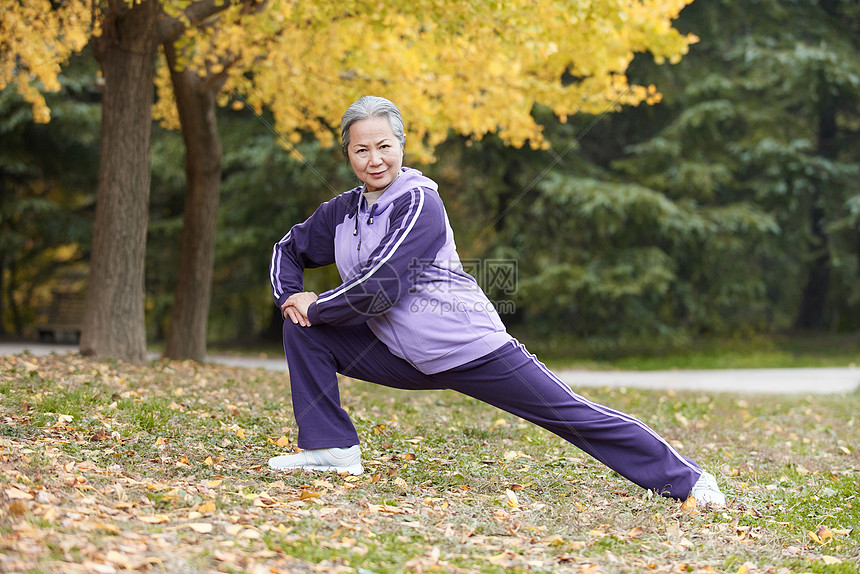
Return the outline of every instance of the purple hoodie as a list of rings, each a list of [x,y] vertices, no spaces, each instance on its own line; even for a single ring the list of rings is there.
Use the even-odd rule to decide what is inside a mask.
[[[274,298],[278,307],[292,294],[303,291],[303,270],[336,263],[343,284],[322,294],[307,310],[311,324],[347,325],[366,322],[377,337],[394,353],[428,375],[447,370],[488,354],[511,339],[492,304],[472,277],[464,271],[456,250],[452,230],[435,182],[411,168],[403,168],[400,175],[369,209],[363,196],[364,186],[354,188],[324,203],[303,223],[295,225],[274,247],[270,269],[270,277]]]

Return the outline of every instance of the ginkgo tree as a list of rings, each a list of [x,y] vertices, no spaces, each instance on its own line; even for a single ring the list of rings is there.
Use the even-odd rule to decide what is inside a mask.
[[[173,2],[110,0],[94,1],[74,0],[58,3],[35,0],[27,2],[5,2],[0,8],[0,89],[13,82],[21,95],[33,104],[36,121],[48,121],[50,116],[40,90],[57,90],[61,64],[90,42],[101,70],[102,111],[99,179],[90,264],[89,283],[81,342],[82,353],[140,362],[146,359],[143,280],[150,177],[150,144],[156,56],[162,43],[177,39],[186,27],[199,24],[225,8],[218,0],[191,2],[177,0]]]
[[[531,111],[539,103],[563,119],[578,112],[596,113],[660,99],[656,87],[630,85],[624,73],[636,52],[649,52],[658,60],[678,61],[697,38],[679,33],[671,24],[689,0],[513,1],[502,4],[488,1],[328,2],[196,0],[68,0],[53,8],[47,1],[4,5],[1,33],[0,86],[15,82],[39,119],[49,118],[39,91],[52,89],[62,62],[91,39],[103,73],[102,153],[87,308],[81,351],[137,361],[145,356],[142,281],[149,179],[149,143],[155,85],[159,88],[155,114],[167,125],[181,126],[190,162],[205,156],[210,160],[187,170],[190,191],[196,176],[206,193],[188,197],[185,218],[198,217],[190,235],[214,237],[220,157],[214,111],[214,105],[251,106],[258,114],[267,109],[274,115],[276,132],[288,149],[308,134],[332,145],[342,112],[355,98],[367,93],[383,95],[396,102],[407,119],[407,150],[418,162],[432,158],[432,149],[453,131],[477,139],[494,132],[511,146],[547,147]],[[200,304],[200,286],[212,280],[210,275],[188,272],[190,279],[177,291],[176,306]],[[205,314],[182,338],[192,331],[205,340]],[[198,242],[183,240],[182,250],[210,249]],[[174,330],[193,314],[174,313]],[[198,257],[195,267],[211,267],[211,255]],[[158,70],[156,56],[163,45],[166,64]]]

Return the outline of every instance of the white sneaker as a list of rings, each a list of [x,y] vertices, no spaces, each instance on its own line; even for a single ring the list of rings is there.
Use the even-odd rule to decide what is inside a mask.
[[[697,503],[702,506],[709,504],[716,506],[725,506],[726,500],[725,496],[720,490],[717,484],[716,479],[712,474],[703,471],[698,480],[690,492],[690,496],[695,498]]]
[[[303,469],[314,471],[335,471],[339,473],[348,473],[352,475],[360,475],[363,471],[359,444],[346,448],[332,448],[305,450],[295,454],[278,456],[269,459],[268,464],[270,468],[277,470]]]

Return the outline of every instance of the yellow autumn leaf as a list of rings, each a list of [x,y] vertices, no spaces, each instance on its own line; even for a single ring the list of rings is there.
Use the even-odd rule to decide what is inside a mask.
[[[198,512],[205,514],[210,514],[216,511],[215,501],[211,500],[207,502],[202,504],[198,508]]]
[[[509,489],[507,489],[505,493],[506,495],[506,502],[509,507],[514,508],[520,508],[518,498],[515,492]]]
[[[695,496],[690,496],[681,504],[680,509],[684,512],[689,513],[695,511],[697,507],[697,502]]]

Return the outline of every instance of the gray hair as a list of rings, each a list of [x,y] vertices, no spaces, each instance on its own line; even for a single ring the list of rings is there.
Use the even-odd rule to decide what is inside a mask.
[[[349,106],[341,118],[342,149],[344,156],[348,157],[348,148],[350,141],[350,128],[353,123],[366,119],[378,117],[384,117],[388,119],[393,133],[400,143],[402,148],[405,148],[405,134],[404,123],[400,111],[394,103],[382,97],[376,96],[364,96],[359,99]]]

